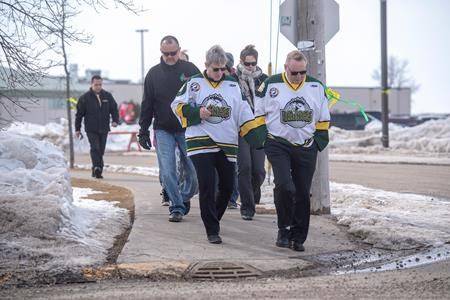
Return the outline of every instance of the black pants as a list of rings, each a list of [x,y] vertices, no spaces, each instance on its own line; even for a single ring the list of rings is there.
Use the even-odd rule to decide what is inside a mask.
[[[315,143],[310,147],[306,148],[299,146],[292,146],[280,143],[271,139],[267,139],[265,146],[265,151],[268,159],[272,165],[275,186],[274,191],[274,200],[276,208],[278,220],[278,228],[282,230],[290,228],[290,235],[291,239],[302,243],[306,240],[309,228],[310,214],[310,190],[313,176],[315,169],[318,149]]]
[[[207,235],[214,235],[219,234],[220,230],[219,223],[224,213],[233,190],[235,171],[235,163],[229,161],[226,157],[223,151],[212,153],[203,153],[190,156],[196,170],[199,187],[199,197],[201,217],[205,227]],[[218,184],[219,192],[215,196],[216,177],[220,183]]]
[[[90,154],[93,168],[99,167],[102,171],[104,164],[103,159],[108,133],[86,132],[90,145]]]
[[[264,150],[258,150],[251,148],[244,138],[239,137],[238,168],[238,182],[241,204],[241,214],[253,217],[255,213],[255,204],[259,204],[261,196],[261,186],[264,180],[266,174],[264,166],[265,157]]]

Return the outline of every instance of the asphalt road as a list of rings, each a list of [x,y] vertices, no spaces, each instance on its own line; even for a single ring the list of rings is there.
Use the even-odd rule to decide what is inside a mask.
[[[437,264],[429,265],[418,268],[398,271],[332,276],[323,276],[288,279],[275,278],[254,280],[211,282],[178,281],[174,282],[125,281],[114,282],[108,281],[95,284],[80,284],[64,285],[36,288],[25,288],[14,290],[0,291],[0,298],[5,299],[15,298],[26,299],[156,299],[264,299],[272,298],[281,299],[347,299],[351,298],[380,299],[448,299],[450,295],[450,260]]]
[[[370,188],[381,189],[395,192],[410,193],[426,195],[450,200],[450,166],[444,166],[419,165],[407,164],[387,164],[365,163],[339,162],[330,162],[330,180],[341,183],[349,183],[362,185]]]

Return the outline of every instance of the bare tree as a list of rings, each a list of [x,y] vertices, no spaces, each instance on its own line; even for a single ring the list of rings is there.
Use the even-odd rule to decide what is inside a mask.
[[[40,84],[43,77],[47,75],[50,68],[62,65],[67,69],[67,56],[64,57],[61,45],[67,47],[76,42],[90,42],[90,37],[87,33],[81,32],[70,26],[69,19],[78,13],[77,7],[87,7],[99,11],[112,5],[123,7],[133,13],[139,12],[131,0],[0,0],[0,105],[12,116],[14,111],[21,109],[26,110],[29,105],[37,103],[29,89]],[[17,91],[29,91],[22,95]],[[60,55],[55,57],[55,53]]]
[[[403,60],[395,56],[390,56],[388,64],[388,86],[392,88],[398,88],[407,87],[411,88],[412,93],[416,92],[420,87],[410,75],[409,77],[409,63],[407,60]],[[377,81],[381,83],[381,73],[379,69],[375,69],[372,73],[372,78]]]

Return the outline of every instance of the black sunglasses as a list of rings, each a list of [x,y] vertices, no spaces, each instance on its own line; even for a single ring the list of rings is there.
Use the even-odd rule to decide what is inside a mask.
[[[165,52],[161,51],[161,53],[165,56],[174,56],[178,53],[178,49],[177,51],[167,52]]]
[[[244,62],[244,65],[247,66],[256,66],[257,64],[257,62]]]
[[[213,68],[211,69],[215,72],[218,72],[219,70],[223,72],[227,70],[227,68],[225,67],[221,68]]]
[[[305,70],[301,71],[290,71],[291,75],[294,76],[299,75],[297,74],[304,75],[308,72]]]

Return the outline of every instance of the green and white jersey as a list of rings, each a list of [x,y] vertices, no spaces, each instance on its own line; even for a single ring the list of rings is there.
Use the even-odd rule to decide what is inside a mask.
[[[256,94],[255,101],[255,118],[264,118],[268,133],[268,137],[295,146],[310,144],[313,137],[320,150],[324,149],[328,143],[328,130],[330,122],[330,113],[328,107],[328,101],[326,96],[324,87],[321,82],[307,75],[303,82],[296,86],[290,83],[284,73],[271,76],[261,85]]]
[[[238,149],[238,135],[243,136],[254,148],[262,147],[266,133],[264,124],[259,124],[255,121],[253,113],[248,103],[242,96],[241,91],[237,82],[233,77],[225,76],[218,82],[212,82],[207,79],[206,75],[202,74],[197,74],[185,83],[172,103],[171,107],[183,128],[186,128],[186,135],[187,151],[189,156],[201,153],[218,152],[223,150],[229,161],[235,162],[237,157]],[[200,120],[200,107],[204,107],[211,111],[211,115],[208,119]]]

